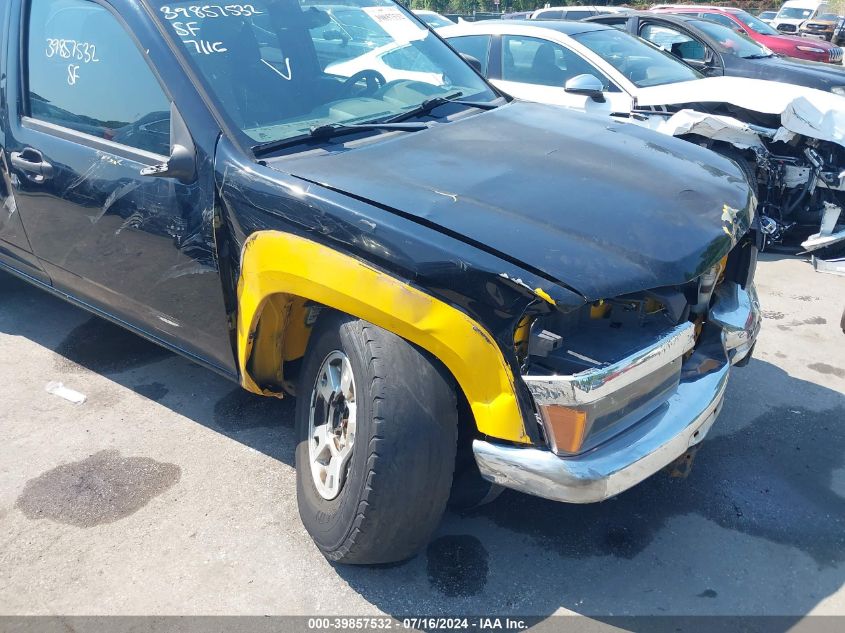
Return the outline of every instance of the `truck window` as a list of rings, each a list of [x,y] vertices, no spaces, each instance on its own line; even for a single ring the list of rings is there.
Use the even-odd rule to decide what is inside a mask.
[[[135,148],[166,156],[169,152],[169,102],[133,40],[113,15],[104,7],[89,0],[32,0],[28,29],[28,72],[27,111],[33,118]]]
[[[488,67],[488,53],[491,41],[491,35],[472,35],[449,38],[449,43],[460,53],[471,56],[478,60],[481,65],[480,71],[482,75],[487,75]]]
[[[190,1],[151,0],[165,30],[196,68],[222,115],[244,134],[240,140],[249,145],[270,143],[310,133],[313,128],[330,125],[385,121],[416,109],[430,97],[460,95],[463,99],[489,101],[496,97],[482,79],[458,56],[406,10],[390,0],[346,0],[343,5],[314,4],[311,0],[254,0],[244,4],[202,5]]]
[[[405,46],[391,51],[382,56],[382,61],[391,68],[398,70],[404,70],[414,72],[425,72],[437,74],[439,69],[429,58],[422,53],[413,44],[409,44]]]

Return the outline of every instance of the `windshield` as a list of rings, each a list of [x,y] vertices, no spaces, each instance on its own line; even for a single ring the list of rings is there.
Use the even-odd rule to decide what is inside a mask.
[[[722,25],[706,20],[697,20],[689,22],[717,41],[723,53],[728,53],[746,59],[768,57],[772,55],[772,51],[752,40],[748,37]]]
[[[417,14],[418,17],[433,28],[439,28],[454,25],[450,20],[436,13],[422,12]]]
[[[316,4],[307,0],[254,0],[249,4],[203,5],[181,2],[154,5],[167,31],[185,51],[224,114],[254,145],[274,142],[308,133],[322,126],[378,122],[400,117],[431,98],[444,97],[481,102],[495,101],[496,95],[468,64],[401,7],[390,0],[344,0],[344,5]]]
[[[833,13],[825,13],[817,16],[816,20],[821,21],[834,21],[838,20],[838,15]]]
[[[778,19],[809,19],[813,14],[814,10],[809,8],[787,7],[783,7],[779,12],[777,16]]]
[[[379,44],[385,44],[390,42],[390,36],[374,19],[364,12],[344,7],[324,7],[325,11],[331,21],[326,25],[327,29],[337,28],[347,37]]]
[[[737,18],[753,31],[765,35],[779,35],[779,32],[761,20],[744,11],[740,11],[733,14]],[[772,12],[770,17],[774,17],[774,12]]]
[[[667,53],[633,36],[615,29],[582,32],[571,37],[598,55],[615,68],[635,85],[639,87],[645,87],[682,82],[703,78],[699,73]]]

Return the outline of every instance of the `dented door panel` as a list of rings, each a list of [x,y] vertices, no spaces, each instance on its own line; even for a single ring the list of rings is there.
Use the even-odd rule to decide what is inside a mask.
[[[219,363],[227,359],[228,350],[219,343],[226,340],[225,320],[212,231],[213,197],[211,188],[195,183],[187,187],[167,178],[146,178],[139,175],[141,169],[157,162],[154,158],[143,163],[116,153],[90,148],[48,133],[22,128],[18,137],[22,145],[37,146],[53,168],[53,178],[45,184],[22,179],[17,191],[19,206],[30,228],[34,249],[57,288],[70,293],[162,339],[184,346],[196,355],[211,350]],[[216,303],[220,310],[208,309]]]
[[[7,169],[5,151],[0,150],[0,263],[4,263],[16,271],[23,273],[44,283],[49,283],[49,279],[33,254],[24,228],[13,192],[12,180]]]

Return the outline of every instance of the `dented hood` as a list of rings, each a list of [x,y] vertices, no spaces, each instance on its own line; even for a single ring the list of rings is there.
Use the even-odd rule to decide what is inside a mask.
[[[831,93],[802,86],[778,82],[737,77],[713,77],[704,79],[646,88],[637,91],[636,102],[638,107],[688,104],[695,103],[726,103],[744,109],[771,115],[780,115],[782,126],[789,131],[822,140],[830,141],[845,146],[845,97]]]
[[[390,138],[336,151],[314,152],[274,159],[268,163],[277,169],[367,201],[473,244],[577,290],[589,301],[691,280],[721,258],[750,223],[752,198],[743,175],[733,163],[703,148],[633,125],[536,104],[514,103],[450,123],[437,123],[427,130],[397,134]]]

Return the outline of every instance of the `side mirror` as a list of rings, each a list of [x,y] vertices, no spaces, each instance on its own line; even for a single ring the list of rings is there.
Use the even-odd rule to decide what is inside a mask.
[[[475,57],[471,55],[464,53],[460,53],[461,57],[480,74],[482,73],[482,65],[480,61]]]
[[[171,103],[170,112],[170,155],[165,162],[141,169],[140,174],[141,176],[174,178],[186,185],[196,181],[196,151],[194,143],[185,123],[174,103]]]
[[[604,86],[598,78],[590,74],[582,74],[571,78],[566,81],[564,88],[567,93],[582,95],[590,97],[593,101],[600,102],[605,102],[604,91]]]

